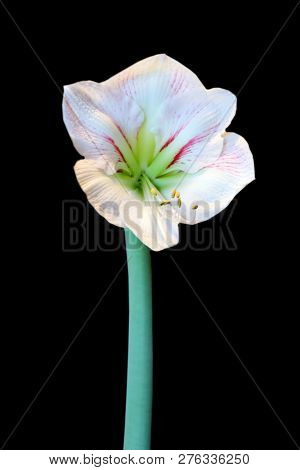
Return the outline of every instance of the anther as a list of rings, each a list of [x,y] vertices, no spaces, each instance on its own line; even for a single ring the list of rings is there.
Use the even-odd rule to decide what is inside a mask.
[[[154,187],[153,186],[150,190],[151,194],[155,196],[157,196],[158,192],[156,188]]]
[[[180,194],[177,190],[175,193],[176,198],[180,198]]]
[[[161,201],[160,204],[161,206],[170,204],[170,201],[168,200],[163,200],[165,201]]]
[[[171,193],[172,198],[174,198],[176,195],[176,191],[177,193],[176,189],[173,189]]]
[[[197,206],[199,205],[195,204],[193,206],[192,204],[192,209],[195,210],[199,207]]]
[[[177,203],[179,208],[181,207],[182,203],[181,199],[179,196],[178,199]]]

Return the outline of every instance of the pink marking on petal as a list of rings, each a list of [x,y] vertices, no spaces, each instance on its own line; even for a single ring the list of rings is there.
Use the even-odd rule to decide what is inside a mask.
[[[128,145],[131,150],[132,150],[131,146],[123,130],[120,126],[115,123],[116,126],[119,131]]]
[[[182,83],[182,78],[180,75],[178,78],[178,71],[176,71],[173,76],[172,79],[171,84],[171,88],[175,96],[178,93],[181,87]],[[180,83],[180,79],[181,77],[181,81]]]
[[[232,174],[236,174],[236,175],[240,174],[240,167],[243,163],[243,159],[242,157],[238,155],[238,152],[234,153],[234,149],[233,149],[232,153],[225,153],[220,156],[217,160],[209,165],[207,165],[207,168],[214,168],[218,169],[222,171],[227,171],[231,173]]]
[[[176,162],[181,158],[187,153],[188,153],[194,144],[198,143],[204,139],[200,136],[198,136],[191,139],[183,146],[175,156],[172,161],[168,166],[168,168]]]
[[[120,159],[121,162],[125,162],[124,156],[123,155],[121,151],[118,146],[117,146],[112,138],[107,136],[103,136],[103,138],[111,144],[118,155],[119,155]]]
[[[188,153],[194,145],[199,143],[203,141],[209,136],[216,130],[218,126],[213,126],[205,131],[205,133],[199,135],[194,137],[187,142],[178,152],[174,157],[172,161],[168,166],[168,168]]]
[[[73,125],[73,126],[79,124],[79,127],[81,127],[82,131],[85,135],[88,141],[89,140],[91,142],[98,152],[98,150],[99,150],[97,145],[91,136],[91,134],[85,127],[73,109],[68,100],[66,96],[64,95],[65,104],[68,109],[69,113],[69,119],[72,121]]]
[[[183,128],[183,126],[177,130],[173,135],[169,137],[165,143],[163,145],[159,151],[160,152],[164,149],[171,143],[173,142],[175,138],[176,138]]]
[[[162,146],[159,151],[160,152],[166,148],[175,138],[175,134],[170,137],[168,139]]]

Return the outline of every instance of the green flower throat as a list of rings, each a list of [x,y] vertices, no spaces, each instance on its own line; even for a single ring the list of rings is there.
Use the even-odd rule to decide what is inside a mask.
[[[142,197],[146,199],[151,198],[160,192],[165,198],[170,195],[164,194],[166,189],[173,185],[175,188],[183,172],[178,170],[170,171],[166,171],[169,165],[172,161],[174,157],[168,151],[162,150],[158,152],[155,151],[156,144],[154,134],[148,130],[145,122],[140,128],[135,149],[130,147],[126,148],[126,152],[121,152],[125,162],[119,164],[119,170],[113,177],[119,180],[126,187],[136,192]]]

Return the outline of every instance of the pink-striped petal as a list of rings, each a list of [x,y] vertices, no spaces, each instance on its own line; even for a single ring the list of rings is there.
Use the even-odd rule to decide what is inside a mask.
[[[80,154],[89,159],[103,160],[103,164],[107,165],[110,173],[114,173],[116,162],[124,163],[131,154],[131,151],[128,143],[120,130],[109,116],[98,109],[93,99],[84,92],[80,86],[73,84],[65,87],[64,91],[63,108],[63,116],[65,124],[75,147]]]
[[[234,133],[226,133],[224,140],[224,146],[221,154],[217,160],[213,163],[193,174],[186,174],[182,173],[177,176],[176,189],[180,192],[182,203],[180,211],[181,222],[191,224],[202,222],[212,217],[224,209],[241,190],[255,178],[254,173],[254,168],[253,157],[246,140],[242,137]],[[174,187],[174,179],[170,181],[170,186],[168,190],[166,186],[168,180],[168,176],[164,176],[161,182],[164,186],[164,191],[169,191]],[[193,209],[196,205],[197,209]]]
[[[194,88],[203,88],[202,84],[196,75],[180,63],[164,54],[153,56],[136,63],[103,83],[120,91],[134,100],[142,109],[145,113],[147,119],[152,118],[156,113],[163,102],[168,99],[174,96],[178,96],[185,92]]]
[[[216,88],[211,90],[197,89],[166,101],[162,107],[152,127],[156,137],[156,156],[152,166],[169,168],[168,171],[179,170],[194,173],[208,164],[216,160],[220,154],[223,146],[222,134],[231,121],[236,111],[236,97],[228,91]]]
[[[109,116],[122,135],[128,143],[131,148],[135,148],[137,136],[139,130],[144,120],[144,113],[135,101],[124,93],[119,89],[108,84],[98,83],[91,81],[82,81],[72,85],[72,92],[77,94],[88,103],[90,103],[99,111]]]

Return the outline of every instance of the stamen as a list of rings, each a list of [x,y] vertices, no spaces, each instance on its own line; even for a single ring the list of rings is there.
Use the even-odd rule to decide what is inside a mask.
[[[181,199],[179,196],[178,199],[177,203],[179,208],[181,207],[182,203]]]
[[[156,188],[154,187],[153,186],[150,190],[151,194],[155,196],[157,196],[158,192]]]
[[[176,198],[180,198],[180,194],[177,190],[175,193]]]
[[[171,202],[168,200],[163,200],[165,201],[161,201],[160,204],[161,206],[170,204]]]
[[[177,192],[176,189],[173,189],[171,193],[172,198],[174,198],[175,197]]]
[[[195,210],[199,207],[197,206],[199,205],[195,204],[193,206],[192,204],[192,209]]]

